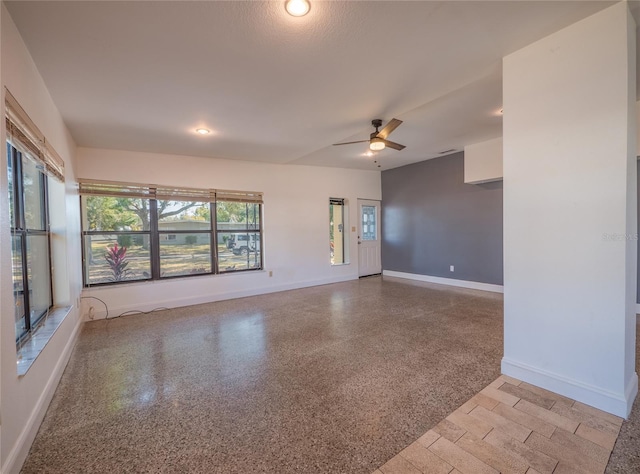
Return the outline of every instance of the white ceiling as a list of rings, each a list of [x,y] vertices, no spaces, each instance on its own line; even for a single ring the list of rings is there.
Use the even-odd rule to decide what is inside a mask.
[[[438,152],[501,136],[501,57],[605,7],[612,2],[582,1],[409,1],[345,1],[313,2],[311,12],[303,18],[292,18],[284,12],[284,1],[192,2],[31,1],[5,2],[78,146],[272,162],[367,169],[387,169],[439,156]],[[385,122],[394,117],[405,121],[389,138],[408,147],[403,151],[387,150],[366,158],[367,143],[333,148],[332,143],[369,138],[371,119],[380,118]],[[194,134],[197,127],[210,128],[214,133],[205,137]]]

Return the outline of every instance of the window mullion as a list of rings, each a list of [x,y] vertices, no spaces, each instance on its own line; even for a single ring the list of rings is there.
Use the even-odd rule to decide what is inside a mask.
[[[53,261],[51,245],[51,231],[50,224],[49,205],[48,182],[46,175],[42,174],[41,177],[43,181],[43,203],[42,203],[44,212],[43,213],[45,221],[44,223],[44,227],[46,231],[47,240],[48,256],[49,282],[49,307],[53,307],[53,276],[52,272],[53,266]]]
[[[25,229],[24,206],[24,197],[23,182],[22,163],[21,154],[14,148],[12,148],[14,170],[13,168],[14,174],[13,178],[14,182],[14,216],[16,228],[21,230]]]
[[[264,236],[262,231],[263,227],[262,204],[257,205],[257,210],[259,217],[259,227],[258,225],[259,232],[260,254],[260,269],[264,269],[264,253],[263,249],[264,249],[263,241],[262,237]],[[254,224],[256,219],[256,206],[254,206]]]
[[[212,273],[217,274],[219,273],[218,254],[218,240],[217,217],[217,207],[215,201],[209,203],[210,209],[210,216],[211,234],[212,236],[211,241],[212,249],[211,253],[212,265]]]
[[[28,333],[31,329],[31,317],[30,298],[29,293],[30,291],[28,269],[27,254],[27,236],[25,230],[21,230],[20,233],[21,256],[22,274],[22,279],[23,297],[25,321],[25,333]]]
[[[27,240],[24,199],[24,186],[22,164],[22,155],[13,147],[12,152],[14,159],[14,189],[15,193],[14,198],[15,207],[14,212],[14,216],[20,237],[22,276],[22,283],[25,326],[25,335],[31,330],[31,318],[30,299],[29,294],[30,290],[28,270],[27,251]]]
[[[158,220],[159,222],[157,199],[149,199],[150,215],[150,242],[151,264],[151,268],[152,280],[159,280],[161,275],[160,266],[160,252],[159,254],[160,245],[158,227]]]

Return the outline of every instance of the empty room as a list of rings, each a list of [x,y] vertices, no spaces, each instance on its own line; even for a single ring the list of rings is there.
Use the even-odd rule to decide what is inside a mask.
[[[638,271],[639,39],[640,1],[124,1],[3,1],[0,10],[0,65],[5,153],[0,179],[0,473],[447,473],[640,473],[640,410],[636,404],[640,294]]]

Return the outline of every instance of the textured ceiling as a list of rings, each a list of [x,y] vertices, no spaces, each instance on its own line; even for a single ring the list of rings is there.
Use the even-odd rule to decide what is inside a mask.
[[[438,156],[439,152],[501,135],[501,57],[605,7],[612,2],[580,1],[509,1],[385,2],[381,1],[313,2],[310,14],[293,19],[284,12],[284,1],[264,2],[167,2],[36,1],[5,2],[78,146],[272,162],[368,169],[378,169],[374,159],[386,169]],[[367,144],[333,147],[331,143],[368,138],[371,118],[387,120],[395,117],[405,121],[389,138],[408,147],[400,152],[388,149],[366,158]],[[207,137],[194,134],[198,126],[214,131]]]

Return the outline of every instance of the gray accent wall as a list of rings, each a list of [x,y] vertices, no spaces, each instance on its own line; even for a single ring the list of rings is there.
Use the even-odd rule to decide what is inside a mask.
[[[401,272],[503,285],[503,203],[502,181],[478,185],[464,184],[464,154],[462,152],[382,172],[382,269]],[[450,265],[454,265],[454,272],[450,272]]]

